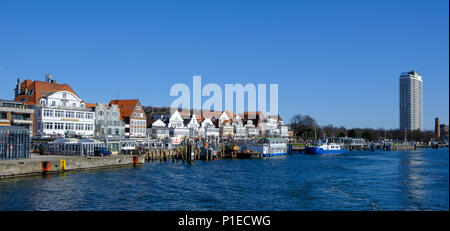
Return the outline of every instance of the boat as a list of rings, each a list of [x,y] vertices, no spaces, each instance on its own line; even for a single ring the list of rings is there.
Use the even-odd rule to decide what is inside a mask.
[[[240,151],[242,154],[246,153],[250,154],[251,152],[250,158],[255,158],[255,154],[260,156],[258,157],[262,158],[260,157],[265,157],[282,156],[287,154],[287,145],[286,139],[282,138],[273,138],[268,137],[264,138],[261,138],[258,142],[252,143],[244,143],[239,145]]]
[[[323,144],[318,145],[314,146],[306,146],[305,149],[305,153],[308,154],[341,154],[346,152],[342,145],[334,143],[325,143]]]
[[[239,159],[256,159],[261,158],[261,157],[260,153],[254,151],[248,150],[243,150],[245,151],[240,151],[236,152],[236,157]]]
[[[206,147],[202,147],[201,149],[200,147],[200,154],[199,152],[200,158],[201,160],[205,160],[207,159],[206,154],[208,154],[208,159],[211,160],[218,160],[220,158],[218,150],[215,149],[211,147],[205,148]]]

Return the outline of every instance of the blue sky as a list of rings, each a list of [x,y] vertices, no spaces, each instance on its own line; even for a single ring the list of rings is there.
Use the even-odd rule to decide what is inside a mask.
[[[139,98],[144,105],[169,106],[175,98],[169,96],[170,87],[176,83],[192,84],[192,75],[201,75],[203,84],[216,83],[222,86],[227,83],[275,83],[279,84],[279,112],[286,121],[298,113],[311,115],[322,125],[330,124],[349,127],[398,128],[398,77],[401,72],[416,70],[424,77],[424,129],[433,129],[434,117],[439,116],[442,122],[449,123],[449,7],[448,1],[205,1],[15,1],[1,0],[0,5],[0,98],[12,99],[17,77],[43,80],[45,73],[51,73],[57,82],[69,84],[87,102],[107,102],[114,98]]]

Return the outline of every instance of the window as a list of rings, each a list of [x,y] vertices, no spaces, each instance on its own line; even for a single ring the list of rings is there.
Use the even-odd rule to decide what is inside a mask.
[[[76,124],[76,130],[84,130],[84,128],[83,124]]]
[[[99,115],[102,116],[103,116],[103,111],[99,111]]]
[[[65,126],[65,130],[74,130],[74,123],[66,123]]]
[[[65,93],[63,93],[63,98],[66,99],[67,98],[67,94]]]
[[[75,118],[75,113],[72,111],[66,111],[66,118]]]
[[[139,110],[137,111],[141,110],[141,107],[140,106],[136,106],[136,110]]]
[[[86,119],[93,119],[93,113],[86,113]]]
[[[91,124],[85,124],[85,130],[88,131],[92,131],[93,129],[93,125]]]
[[[54,129],[57,130],[63,130],[64,128],[64,123],[55,123]]]
[[[55,106],[56,104],[55,100],[54,102],[53,100],[51,103],[51,106]]]
[[[55,117],[62,118],[64,117],[64,111],[58,110],[56,110],[55,113]]]
[[[44,129],[53,129],[53,123],[49,122],[44,122]]]
[[[76,118],[80,119],[84,119],[84,112],[76,112]]]
[[[53,112],[55,111],[51,110],[44,110],[44,117],[53,117]]]

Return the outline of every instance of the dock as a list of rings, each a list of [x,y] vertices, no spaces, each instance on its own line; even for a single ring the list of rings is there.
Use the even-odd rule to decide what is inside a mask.
[[[53,174],[74,171],[78,171],[108,168],[113,168],[125,166],[134,166],[144,164],[144,159],[142,156],[134,155],[123,155],[101,156],[90,156],[86,157],[82,156],[62,156],[32,155],[32,157],[28,159],[18,159],[4,160],[0,161],[0,179],[3,178],[27,176]]]

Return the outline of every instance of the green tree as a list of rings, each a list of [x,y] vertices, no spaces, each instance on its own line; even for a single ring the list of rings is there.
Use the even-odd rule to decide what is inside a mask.
[[[357,133],[356,133],[355,129],[352,129],[348,131],[348,137],[355,138],[357,137]]]

